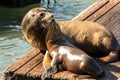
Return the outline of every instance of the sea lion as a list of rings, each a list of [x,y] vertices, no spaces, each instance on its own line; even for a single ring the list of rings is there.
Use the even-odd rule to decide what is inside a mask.
[[[118,57],[119,56],[118,51],[120,46],[119,45],[117,41],[112,32],[107,29],[103,26],[94,22],[86,21],[79,21],[73,20],[75,21],[62,21],[56,22],[59,24],[61,31],[65,37],[68,41],[84,51],[88,54],[93,57],[99,57],[99,59],[106,62],[110,62],[116,60]],[[30,44],[36,48],[37,48],[41,50],[46,50],[45,39],[47,31],[48,30],[43,27],[44,26],[48,25],[50,20],[53,19],[53,15],[50,13],[45,10],[47,9],[41,8],[33,8],[26,14],[22,21],[22,30],[24,35],[26,39]],[[48,62],[51,60],[47,59],[49,60],[44,62]]]
[[[60,30],[59,26],[58,25],[55,21],[56,20],[52,20],[52,21],[48,27],[46,27],[48,31],[46,37],[46,44],[48,51],[49,52],[45,55],[49,55],[52,59],[50,66],[46,69],[45,70],[42,75],[42,80],[46,80],[44,79],[52,75],[57,72],[58,72],[59,65],[61,65],[64,70],[67,70],[77,74],[84,73],[90,74],[91,76],[95,78],[103,74],[103,71],[98,64],[93,58],[89,56],[84,52],[69,42],[64,38],[64,36]]]

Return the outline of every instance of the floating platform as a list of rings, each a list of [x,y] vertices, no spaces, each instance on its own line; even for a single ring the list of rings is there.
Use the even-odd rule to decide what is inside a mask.
[[[120,0],[99,0],[85,10],[73,19],[71,20],[80,20],[84,21],[85,20],[96,22],[101,24],[105,26],[114,33],[114,34],[119,42],[120,42]],[[3,76],[3,80],[41,80],[40,77],[42,73],[44,70],[42,64],[43,59],[44,55],[41,53],[45,53],[43,52],[37,49],[33,49],[30,51],[21,58],[20,59],[16,61],[7,68],[4,72],[2,78]],[[68,71],[64,71],[56,73],[54,77],[54,80],[58,80],[62,78],[67,78],[69,80],[120,80],[120,59],[118,59],[118,60],[112,63],[101,65],[101,66],[105,72],[106,75],[103,77],[102,77],[95,79],[88,79],[90,78],[82,79],[76,78],[77,74],[72,73]]]

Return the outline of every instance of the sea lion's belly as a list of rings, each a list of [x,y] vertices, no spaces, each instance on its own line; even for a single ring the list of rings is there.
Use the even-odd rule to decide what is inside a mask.
[[[83,54],[79,49],[74,47],[74,48],[66,46],[61,46],[59,49],[59,53],[58,51],[60,58],[61,56],[62,66],[63,68],[69,71],[76,73],[82,73],[79,71],[83,71],[81,70],[80,69],[80,65],[82,68],[82,65],[84,61],[82,60],[84,60],[83,57],[87,55],[85,54]]]

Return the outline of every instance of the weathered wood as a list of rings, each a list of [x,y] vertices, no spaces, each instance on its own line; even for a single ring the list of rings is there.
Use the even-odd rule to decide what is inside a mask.
[[[44,71],[43,65],[42,67],[42,63],[41,63],[38,65],[29,72],[28,71],[27,76],[32,77],[34,74],[34,77],[40,77],[42,73],[40,73]]]
[[[108,0],[100,0],[96,2],[88,8],[79,14],[79,15],[72,19],[73,20],[83,20],[83,21],[87,19],[85,18],[87,18],[92,15],[92,14],[98,10],[110,1]]]
[[[120,76],[120,65],[119,64],[120,64],[120,59],[115,62],[112,63],[106,64],[105,65],[102,65],[103,70],[105,71],[105,77],[99,78],[98,80],[116,80],[119,79]],[[117,74],[118,73],[118,74]],[[117,75],[116,74],[117,74]],[[118,76],[119,76],[119,77]]]
[[[33,49],[26,54],[21,58],[16,61],[12,64],[4,71],[3,76],[3,80],[12,80],[13,79],[14,80],[13,77],[14,79],[15,71],[19,70],[22,66],[26,65],[27,62],[28,64],[28,62],[39,54],[40,54],[40,50],[33,48],[35,49]]]
[[[85,20],[96,22],[95,21],[105,14],[106,13],[116,6],[119,2],[120,1],[115,0],[117,1],[111,1],[102,7],[97,11],[89,17]]]
[[[28,62],[33,58],[39,54],[40,52],[40,50],[36,49],[32,49],[32,50],[28,52],[28,53],[21,58],[15,62],[10,66],[7,68],[5,72],[7,73],[12,72],[14,72],[24,65]]]
[[[108,27],[107,24],[113,20],[114,20],[114,16],[115,17],[120,14],[117,14],[120,12],[120,8],[119,10],[120,4],[119,4],[117,5],[108,12],[101,17],[97,20],[95,21],[98,23],[105,25],[107,27]],[[110,27],[111,27],[111,26],[110,25]]]
[[[105,26],[114,33],[117,38],[118,39],[120,43],[120,8],[120,0],[100,0],[96,2],[91,6],[87,9],[81,13],[76,17],[73,19],[71,20],[87,20],[97,22],[104,25]],[[34,49],[32,50],[21,58],[7,68],[3,74],[3,79],[6,80],[38,80],[42,79],[40,77],[42,73],[44,70],[42,65],[42,61],[44,56],[41,54],[40,50],[36,49]],[[98,78],[96,79],[88,78],[84,79],[78,78],[78,75],[70,72],[68,71],[63,71],[59,72],[54,75],[54,79],[62,79],[66,78],[70,80],[115,80],[120,79],[120,58],[118,61],[111,63],[103,65],[101,65],[101,66],[105,72],[106,75],[103,77]]]
[[[20,68],[18,69],[20,70],[15,71],[15,74],[22,74],[20,73],[25,74],[26,74],[36,66],[42,62],[43,60],[43,56],[44,55],[40,54],[38,55],[32,59],[30,61]]]

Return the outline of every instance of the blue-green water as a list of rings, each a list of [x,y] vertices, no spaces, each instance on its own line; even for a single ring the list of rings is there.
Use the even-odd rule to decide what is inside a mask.
[[[26,13],[26,12],[32,8],[37,7],[46,7],[46,3],[42,4],[38,4],[40,3],[36,4],[35,4],[20,8],[8,8],[0,6],[0,76],[1,76],[3,72],[7,67],[8,66],[16,60],[18,59],[30,50],[31,50],[32,47],[26,42],[23,35],[21,31],[21,25],[20,27],[21,21],[23,17]],[[54,13],[55,17],[58,21],[61,20],[70,20],[76,16],[79,13],[96,1],[97,0],[58,0],[57,2],[59,3],[55,4],[52,2],[49,9],[47,10],[49,11],[53,13]],[[1,77],[0,80],[2,80]]]

